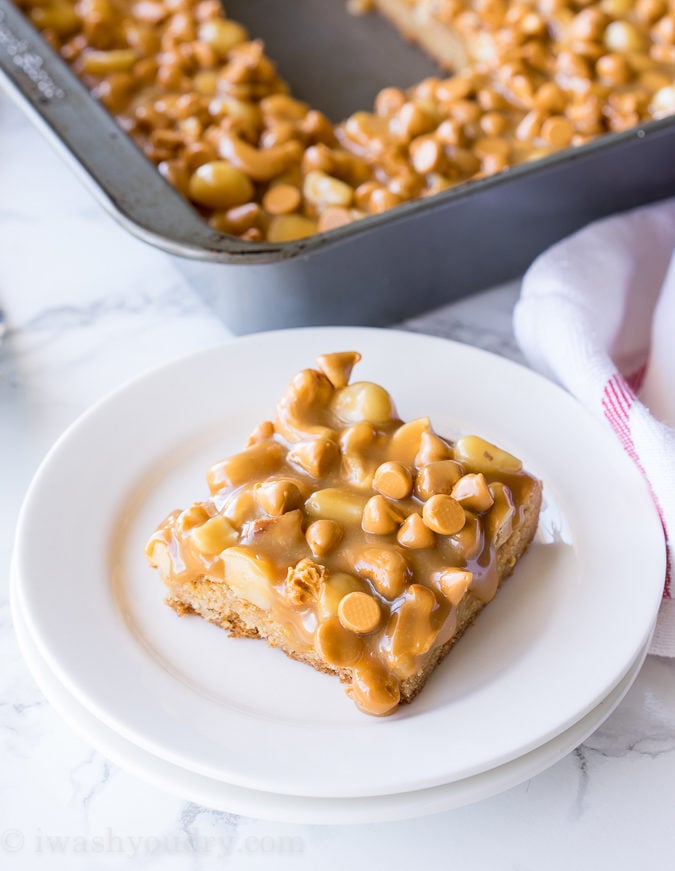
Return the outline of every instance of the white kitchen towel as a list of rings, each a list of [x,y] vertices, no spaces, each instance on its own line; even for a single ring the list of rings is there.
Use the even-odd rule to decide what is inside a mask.
[[[675,200],[668,201],[598,221],[552,247],[535,261],[525,276],[513,319],[517,341],[531,365],[563,385],[610,427],[647,482],[663,527],[667,562],[663,600],[650,653],[675,657],[675,398]]]

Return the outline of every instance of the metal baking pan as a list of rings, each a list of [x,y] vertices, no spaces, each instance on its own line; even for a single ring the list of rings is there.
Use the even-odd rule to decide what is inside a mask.
[[[0,0],[0,78],[116,219],[139,238],[169,252],[234,333],[310,324],[387,324],[520,274],[540,251],[593,218],[675,194],[675,118],[653,121],[623,133],[608,135],[586,145],[476,181],[308,239],[282,244],[244,242],[213,231],[158,172],[9,0]],[[265,38],[293,92],[337,119],[356,109],[370,106],[377,90],[387,84],[409,85],[439,70],[377,15],[354,20],[339,1],[295,0],[280,7],[276,0],[228,0],[228,13]]]

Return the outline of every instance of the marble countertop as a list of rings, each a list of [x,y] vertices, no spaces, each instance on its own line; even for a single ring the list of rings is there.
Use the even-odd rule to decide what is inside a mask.
[[[570,871],[671,867],[675,795],[675,662],[649,657],[631,691],[605,725],[575,751],[545,773],[493,799],[458,810],[404,823],[345,827],[283,825],[236,817],[177,799],[120,770],[80,740],[42,698],[20,655],[11,623],[8,598],[8,567],[17,512],[32,474],[55,438],[92,402],[141,370],[229,339],[228,330],[203,306],[168,257],[132,238],[105,214],[13,105],[0,92],[0,306],[6,319],[6,335],[0,347],[0,868],[123,868],[174,869],[247,868],[341,869],[345,867],[407,869],[419,863],[475,871]],[[509,320],[518,287],[511,285],[457,304],[439,314],[434,330],[517,358]]]

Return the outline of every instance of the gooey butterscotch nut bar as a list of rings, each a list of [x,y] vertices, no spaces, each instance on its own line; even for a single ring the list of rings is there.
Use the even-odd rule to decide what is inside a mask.
[[[522,461],[473,434],[452,442],[435,433],[428,417],[402,423],[386,390],[371,382],[348,383],[359,353],[343,352],[318,357],[317,368],[304,370],[293,378],[278,404],[274,421],[264,421],[255,429],[243,451],[215,464],[208,473],[209,498],[168,516],[149,541],[146,553],[168,587],[168,603],[180,614],[194,612],[238,636],[261,637],[290,656],[338,676],[349,685],[347,692],[364,712],[384,716],[416,695],[431,672],[507,577],[535,534],[541,502],[541,483],[522,469]]]

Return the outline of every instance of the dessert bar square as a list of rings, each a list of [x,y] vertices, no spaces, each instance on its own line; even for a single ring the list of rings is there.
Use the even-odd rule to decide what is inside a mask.
[[[452,441],[435,432],[428,417],[401,422],[389,393],[376,383],[349,380],[360,355],[352,351],[319,356],[315,366],[294,376],[278,403],[274,419],[259,423],[242,451],[216,463],[208,472],[209,497],[185,509],[171,512],[147,543],[147,558],[159,571],[168,590],[167,602],[179,614],[195,613],[240,637],[263,638],[293,658],[340,677],[358,708],[367,713],[384,716],[415,697],[430,675],[512,571],[536,532],[543,485],[524,469],[520,460],[475,434]]]

